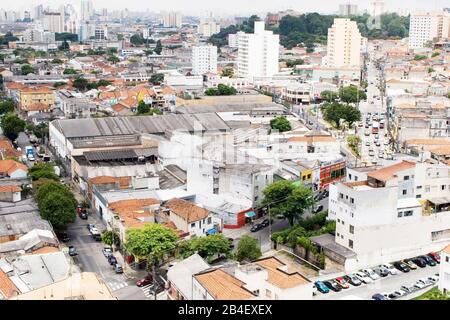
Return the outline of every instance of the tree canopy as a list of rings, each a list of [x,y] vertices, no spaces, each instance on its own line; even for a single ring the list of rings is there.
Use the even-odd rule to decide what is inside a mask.
[[[15,107],[15,104],[13,100],[9,98],[5,100],[0,102],[0,114],[4,114],[6,113],[13,112]]]
[[[159,85],[160,83],[164,81],[164,74],[160,73],[154,73],[156,74],[152,74],[149,80],[149,82],[155,85]]]
[[[208,96],[222,96],[235,95],[237,94],[237,90],[233,87],[222,84],[218,84],[217,88],[212,87],[205,90],[204,94]]]
[[[356,103],[362,100],[368,99],[364,91],[357,88],[356,86],[350,85],[351,86],[342,87],[339,91],[339,97],[341,101],[348,103]]]
[[[31,177],[32,181],[36,181],[42,178],[51,179],[49,180],[59,181],[59,178],[55,173],[54,169],[53,164],[47,163],[35,163],[28,171],[28,175]]]
[[[188,257],[197,252],[203,258],[210,262],[221,255],[228,256],[231,252],[230,244],[228,239],[222,234],[216,234],[203,237],[196,237],[189,240],[185,241],[180,244],[181,254],[184,258]]]
[[[75,221],[76,217],[76,211],[77,202],[72,192],[66,187],[56,181],[47,181],[39,186],[36,197],[41,217],[47,220],[57,229],[64,228],[67,224]]]
[[[132,228],[127,231],[126,238],[124,246],[128,252],[138,259],[148,259],[155,263],[164,257],[164,255],[170,251],[175,249],[178,238],[178,235],[171,229],[159,224],[150,224],[138,229]]]
[[[152,51],[155,53],[159,55],[161,54],[163,47],[162,49],[162,45],[161,40],[158,40],[156,44],[156,46],[154,50]]]
[[[21,67],[21,71],[22,75],[27,75],[31,73],[35,73],[35,71],[34,67],[28,64],[26,64]]]
[[[276,130],[277,130],[280,132],[290,131],[292,128],[290,123],[287,119],[286,117],[282,116],[274,118],[271,120],[270,121],[270,125],[271,129]]]
[[[262,254],[257,239],[254,238],[249,236],[244,236],[240,238],[237,249],[236,258],[239,261],[247,260],[252,261],[258,259]]]
[[[337,128],[340,128],[340,120],[342,119],[348,123],[350,128],[354,122],[361,120],[361,112],[356,108],[347,104],[343,104],[336,102],[332,103],[327,103],[322,106],[323,114],[325,120],[329,122],[334,123]]]
[[[312,191],[308,188],[301,185],[295,185],[292,181],[282,180],[273,183],[269,185],[263,190],[264,198],[262,205],[270,205],[270,213],[272,216],[281,215],[285,217],[289,222],[291,226],[302,217],[304,210],[313,207],[314,201]]]
[[[232,78],[234,76],[234,72],[233,68],[227,67],[225,68],[224,68],[221,75],[223,76],[221,77],[227,77]]]
[[[2,117],[0,124],[1,127],[5,136],[12,141],[13,141],[17,138],[19,133],[24,131],[26,123],[15,114],[11,112],[9,112]]]
[[[76,74],[78,73],[77,70],[76,70],[72,68],[65,68],[63,72],[63,74],[67,75]]]
[[[130,42],[135,46],[140,46],[144,44],[145,43],[145,39],[139,34],[135,34],[130,37]]]

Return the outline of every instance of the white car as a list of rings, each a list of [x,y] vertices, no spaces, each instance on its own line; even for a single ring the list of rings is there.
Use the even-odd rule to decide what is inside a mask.
[[[91,228],[90,229],[91,234],[100,234],[99,230],[95,227]]]
[[[424,284],[426,286],[428,286],[433,284],[433,280],[432,282],[428,277],[425,277],[418,280],[418,282],[420,282]]]
[[[380,276],[375,273],[372,269],[368,268],[366,269],[361,270],[368,275],[372,280],[376,280],[380,278]]]
[[[374,282],[373,281],[369,276],[368,277],[365,273],[361,272],[357,272],[353,274],[362,282],[366,284]]]
[[[388,263],[386,263],[384,264],[380,265],[388,270],[391,275],[396,275],[398,274],[398,270],[392,265]]]
[[[432,276],[428,277],[428,279],[429,280],[434,283],[438,282],[439,280],[439,276]]]
[[[419,280],[420,281],[418,281],[414,284],[414,288],[415,287],[419,289],[425,288],[426,286],[427,285],[423,282]]]

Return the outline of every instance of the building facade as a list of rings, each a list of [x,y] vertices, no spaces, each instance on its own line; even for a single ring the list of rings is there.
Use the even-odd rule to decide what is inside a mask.
[[[194,46],[192,49],[192,74],[197,75],[202,75],[208,73],[217,73],[217,47],[209,45],[207,46]]]
[[[328,38],[326,62],[325,65],[329,67],[339,68],[340,67],[360,67],[361,43],[361,35],[356,22],[345,18],[335,18],[332,27],[328,29]]]
[[[450,13],[446,12],[428,12],[424,13],[415,13],[410,16],[409,43],[409,49],[416,49],[423,48],[430,41],[439,41],[449,37],[450,29]]]

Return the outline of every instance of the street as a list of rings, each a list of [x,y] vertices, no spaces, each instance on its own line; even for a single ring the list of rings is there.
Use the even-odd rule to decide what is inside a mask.
[[[376,280],[370,284],[362,284],[357,287],[350,285],[350,288],[341,290],[340,292],[335,292],[331,291],[327,294],[323,294],[319,292],[317,294],[313,299],[318,300],[337,300],[355,298],[366,300],[371,300],[373,295],[377,293],[389,293],[398,290],[402,286],[413,286],[416,281],[422,278],[432,276],[439,272],[439,265],[433,267],[429,266],[422,268],[418,268],[407,273],[398,272],[400,273],[396,275],[389,275],[386,277]],[[433,286],[429,286],[406,296],[400,298],[399,300],[409,300],[431,289]]]
[[[144,292],[145,288],[138,288],[135,284],[135,280],[127,279],[125,274],[116,274],[113,269],[109,264],[102,252],[104,245],[102,242],[94,240],[86,227],[88,223],[94,224],[98,227],[100,231],[104,229],[103,225],[97,217],[90,215],[88,220],[83,220],[77,217],[75,222],[69,225],[67,231],[70,240],[67,245],[72,245],[77,249],[78,255],[73,258],[74,262],[81,270],[81,272],[93,272],[100,276],[110,289],[113,295],[120,299],[142,300],[150,296],[148,292]],[[118,258],[118,263],[124,265],[123,261]]]

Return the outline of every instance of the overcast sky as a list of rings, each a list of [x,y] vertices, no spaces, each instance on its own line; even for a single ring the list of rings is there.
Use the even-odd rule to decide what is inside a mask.
[[[319,12],[330,13],[338,10],[339,4],[349,2],[358,5],[360,10],[369,8],[371,0],[321,0],[317,1],[305,0],[161,0],[93,0],[95,9],[107,8],[108,10],[123,9],[127,8],[133,11],[144,11],[148,9],[153,12],[158,12],[162,10],[179,10],[186,14],[202,14],[208,11],[212,11],[216,13],[237,14],[243,14],[292,9],[302,12]],[[439,10],[445,7],[450,7],[450,0],[385,0],[388,10],[395,11],[399,9]],[[13,1],[1,0],[0,8],[6,9],[23,10],[39,4],[46,6],[56,7],[63,3],[70,3],[78,7],[81,0],[25,0]]]

